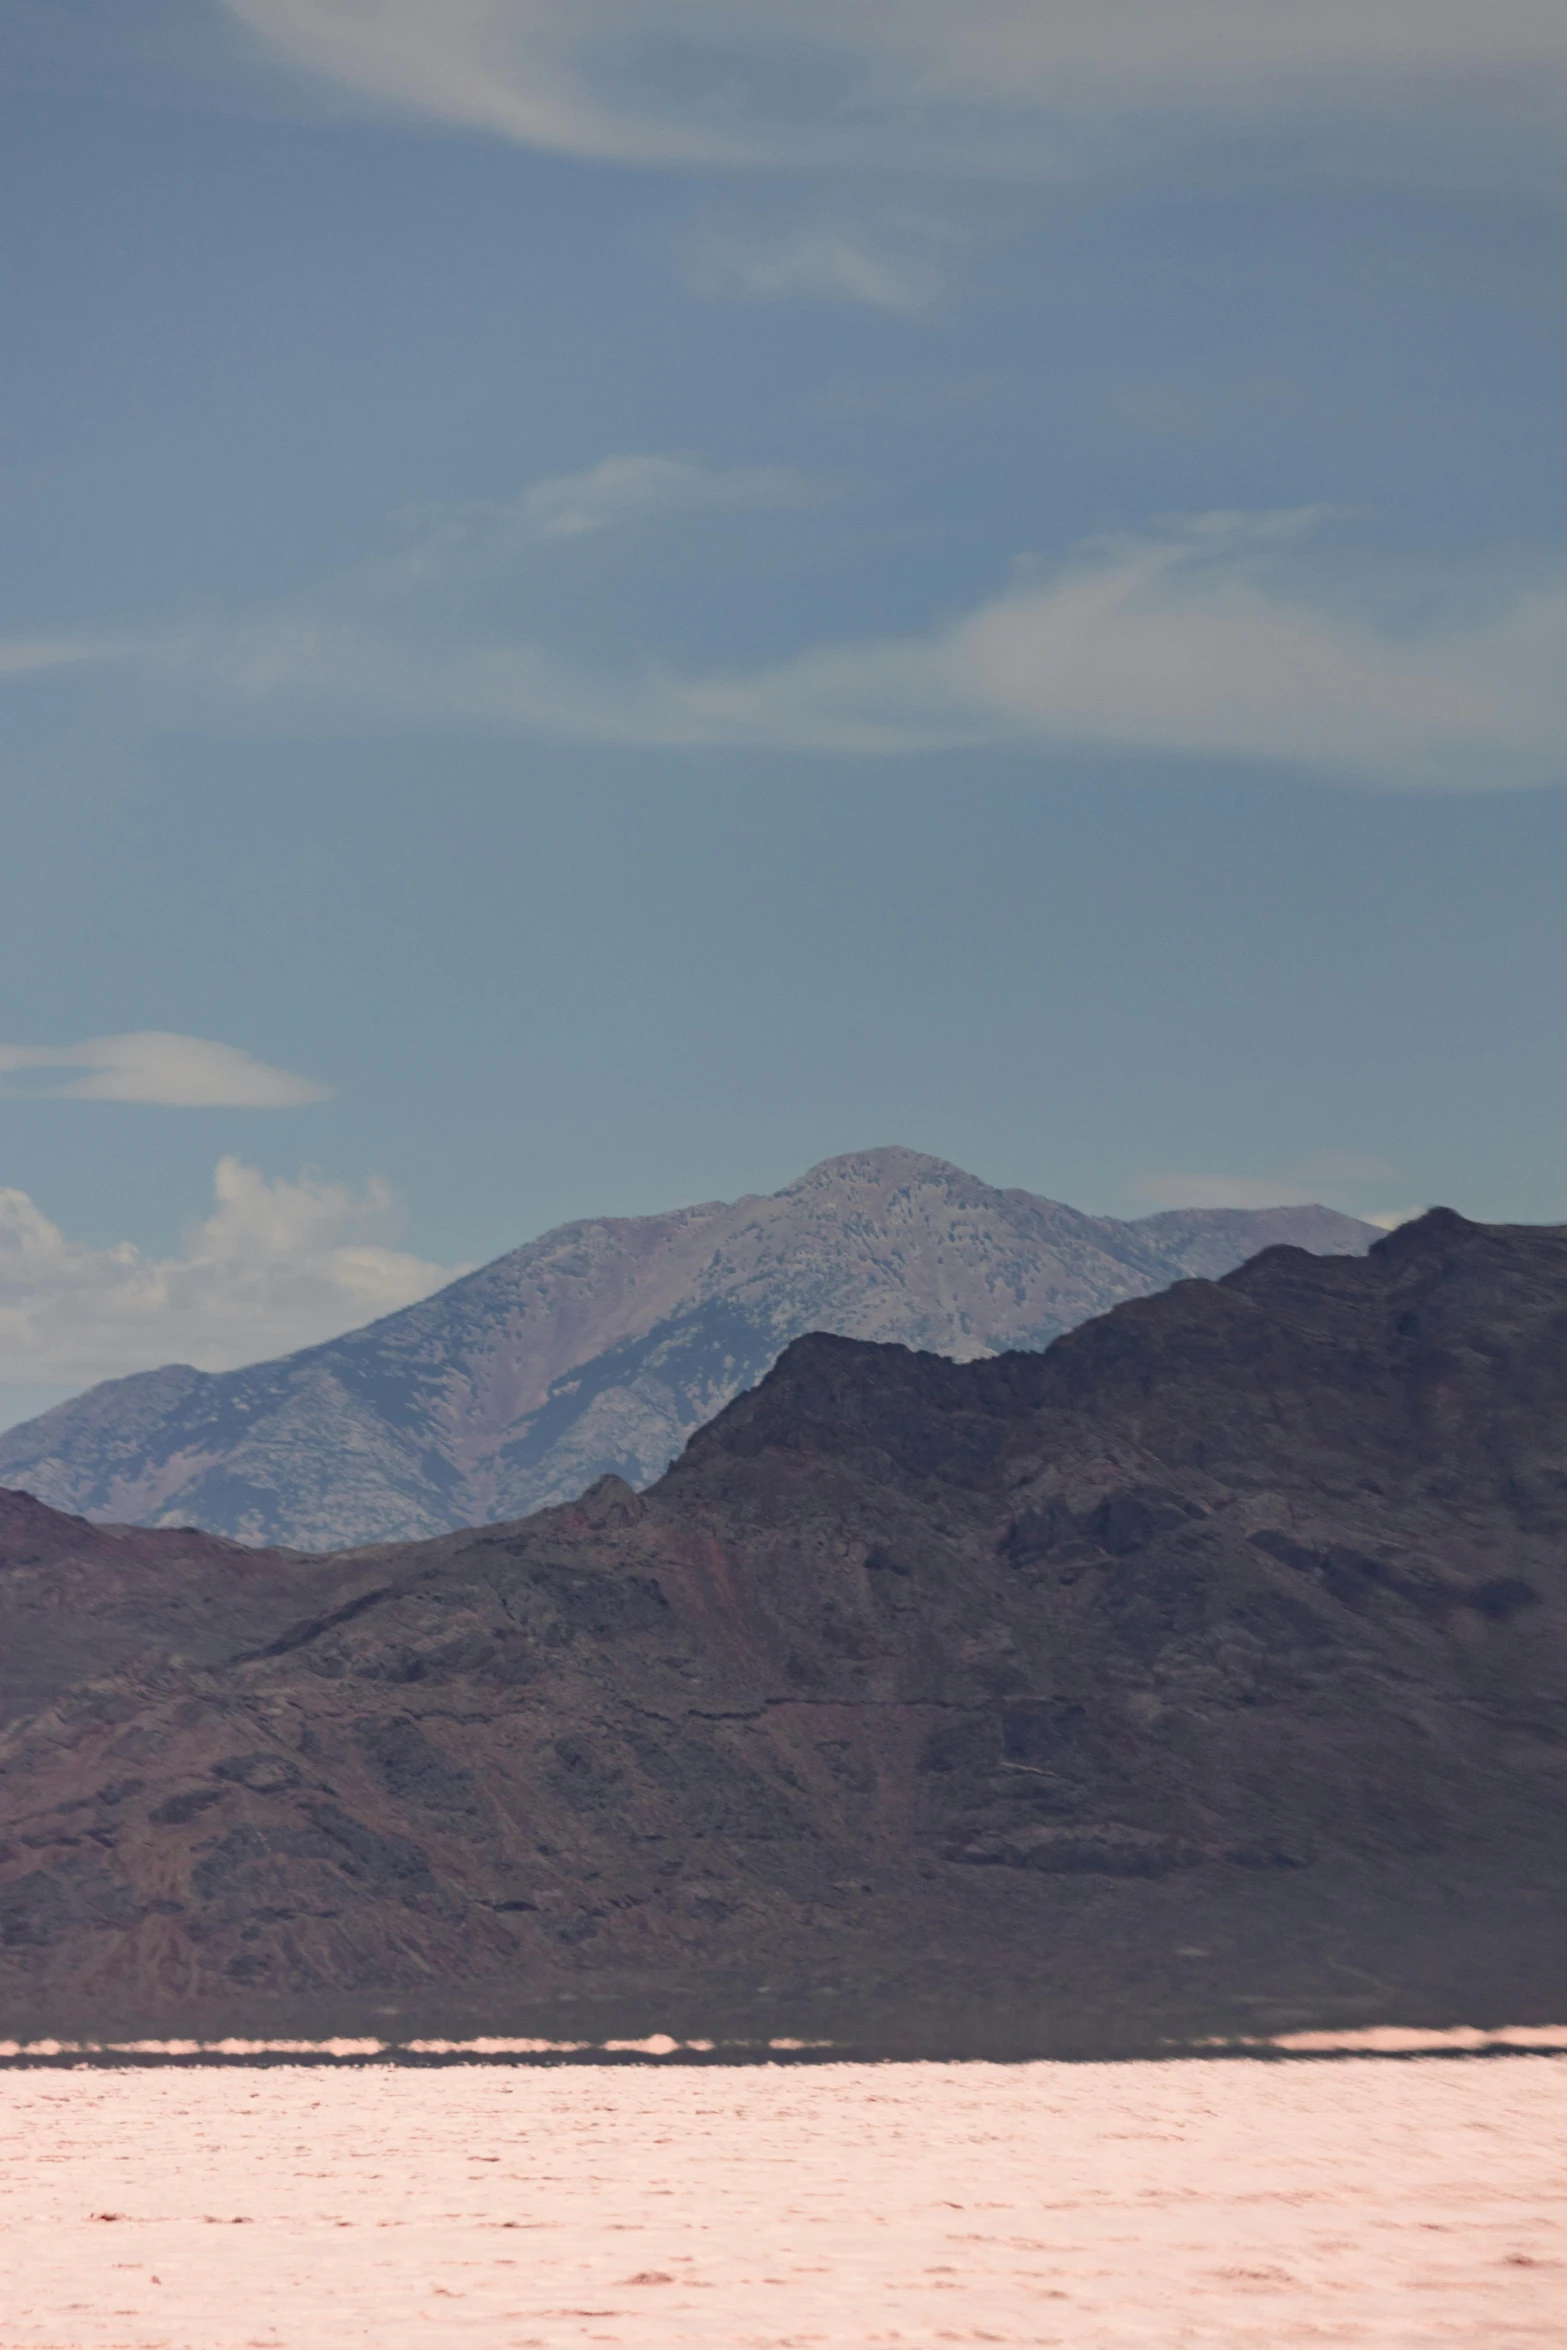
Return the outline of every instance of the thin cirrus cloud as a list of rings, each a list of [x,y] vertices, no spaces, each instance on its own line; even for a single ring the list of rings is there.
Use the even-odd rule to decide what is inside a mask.
[[[82,1385],[177,1361],[208,1370],[228,1369],[321,1341],[428,1295],[469,1268],[432,1264],[384,1243],[396,1206],[385,1180],[374,1176],[360,1189],[311,1177],[272,1179],[235,1157],[224,1157],[215,1171],[213,1207],[176,1257],[154,1257],[127,1240],[103,1249],[71,1240],[22,1190],[0,1188],[0,1382],[31,1387]]]
[[[750,513],[799,507],[815,502],[819,490],[805,475],[783,466],[717,467],[659,453],[612,454],[581,470],[537,480],[512,499],[467,499],[425,503],[405,517],[406,543],[391,555],[370,561],[315,591],[280,626],[291,630],[310,609],[320,619],[332,612],[348,625],[371,614],[468,601],[504,586],[554,545],[705,514]]]
[[[1380,1156],[1342,1151],[1318,1151],[1269,1177],[1197,1173],[1155,1172],[1141,1176],[1131,1187],[1139,1199],[1163,1210],[1217,1208],[1250,1210],[1313,1204],[1333,1205],[1384,1229],[1391,1229],[1424,1211],[1417,1207],[1369,1208],[1363,1203],[1404,1180],[1396,1167]]]
[[[801,475],[782,467],[718,468],[657,454],[609,456],[589,468],[532,484],[514,508],[498,510],[512,515],[525,531],[547,539],[580,537],[681,513],[766,510],[801,505],[812,497],[811,486]]]
[[[944,289],[944,238],[930,230],[888,237],[826,224],[772,234],[709,232],[696,242],[686,258],[685,276],[693,292],[767,302],[795,298],[851,302],[906,316],[928,308]]]
[[[965,616],[921,636],[822,645],[781,664],[693,676],[656,662],[598,671],[550,645],[489,632],[469,614],[454,637],[447,605],[426,624],[416,587],[396,604],[341,595],[146,649],[167,680],[279,713],[328,706],[367,720],[453,721],[625,745],[884,754],[987,745],[1083,748],[1267,765],[1382,787],[1489,789],[1561,781],[1567,761],[1567,572],[1561,564],[1490,573],[1382,571],[1373,560],[1322,556],[1318,515],[1216,513],[1140,536],[1092,542],[1053,566],[1033,566]]]
[[[1144,1179],[1137,1187],[1139,1194],[1159,1208],[1171,1210],[1201,1208],[1258,1210],[1273,1207],[1318,1204],[1325,1185],[1284,1178],[1273,1179],[1214,1174],[1155,1174]]]
[[[145,1031],[99,1037],[63,1046],[0,1045],[0,1094],[177,1107],[293,1108],[327,1100],[333,1090],[311,1079],[261,1062],[234,1046],[175,1033]]]
[[[834,0],[504,0],[218,0],[218,5],[269,53],[357,100],[555,151],[617,162],[722,165],[892,162],[985,170],[1059,168],[1144,149],[1182,121],[1225,131],[1293,120],[1345,125],[1360,116],[1364,159],[1387,147],[1388,120],[1423,113],[1453,138],[1483,135],[1503,155],[1526,124],[1544,145],[1567,66],[1567,14],[1552,0],[1259,0],[966,0],[885,0],[852,8]]]
[[[109,640],[86,637],[51,639],[22,639],[0,644],[0,677],[20,678],[66,668],[74,668],[96,661],[110,662],[123,658],[136,649],[134,640],[123,638]]]

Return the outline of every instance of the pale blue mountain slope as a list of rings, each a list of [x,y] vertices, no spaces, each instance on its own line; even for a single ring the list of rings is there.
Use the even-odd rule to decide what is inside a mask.
[[[1112,1305],[1194,1275],[1211,1279],[1276,1241],[1334,1254],[1364,1252],[1374,1228],[1321,1207],[1180,1211],[1128,1222],[1090,1216],[1022,1191],[994,1189],[943,1161],[893,1147],[824,1162],[774,1196],[563,1226],[379,1323],[275,1361],[216,1375],[177,1365],[105,1384],[0,1436],[0,1481],[92,1519],[201,1526],[249,1542],[317,1550],[429,1535],[463,1524],[509,1519],[575,1494],[609,1470],[640,1486],[657,1477],[696,1429],[762,1375],[789,1340],[815,1328],[963,1357],[1040,1346]]]

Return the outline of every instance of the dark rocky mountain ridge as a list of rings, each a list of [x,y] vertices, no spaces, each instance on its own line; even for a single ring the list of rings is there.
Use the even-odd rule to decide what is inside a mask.
[[[0,1739],[0,2013],[14,2029],[289,2028],[694,2031],[740,2022],[882,2048],[1110,2051],[1304,2023],[1560,2021],[1567,2008],[1567,1230],[1480,1227],[1438,1210],[1353,1259],[1275,1247],[1233,1273],[1124,1304],[1039,1352],[965,1362],[821,1334],[801,1339],[642,1496],[610,1477],[569,1506],[423,1543],[278,1565],[277,1605],[257,1609],[267,1555],[160,1548],[205,1539],[141,1533],[111,1587],[113,1661],[74,1681],[59,1656],[33,1672],[33,1709]],[[0,1522],[5,1577],[93,1553],[73,1590],[111,1573],[105,1534],[13,1502]],[[124,1646],[124,1597],[158,1562],[159,1590],[212,1597],[202,1652]]]
[[[564,1226],[410,1308],[332,1342],[244,1370],[213,1375],[179,1365],[105,1384],[0,1437],[0,1481],[95,1520],[197,1525],[236,1539],[321,1551],[507,1519],[570,1497],[607,1472],[644,1486],[662,1471],[697,1427],[764,1373],[790,1339],[817,1328],[965,1357],[1047,1342],[1098,1311],[1191,1274],[1217,1276],[1273,1241],[1361,1252],[1374,1230],[1323,1208],[1175,1211],[1131,1222],[1093,1217],[1020,1191],[998,1191],[940,1160],[888,1148],[825,1162],[775,1196]]]

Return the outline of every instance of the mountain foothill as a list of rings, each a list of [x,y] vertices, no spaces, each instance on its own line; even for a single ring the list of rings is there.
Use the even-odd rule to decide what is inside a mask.
[[[1235,1269],[1128,1296],[1041,1348],[993,1351],[954,1272],[941,1311],[970,1317],[966,1359],[879,1335],[806,1334],[701,1427],[647,1491],[615,1474],[524,1518],[318,1555],[235,1544],[208,1532],[90,1524],[19,1492],[0,1497],[0,2012],[11,2032],[533,2033],[585,2043],[658,2031],[907,2054],[1124,2055],[1311,2027],[1560,2022],[1567,1966],[1567,1229],[1486,1226],[1437,1209],[1355,1253],[1272,1244]]]

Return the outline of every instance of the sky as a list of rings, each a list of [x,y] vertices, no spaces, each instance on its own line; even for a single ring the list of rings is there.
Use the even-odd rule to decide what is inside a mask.
[[[1567,335],[1567,17],[1555,0],[967,0],[792,0],[10,0],[0,27],[0,1426],[96,1381],[175,1359],[223,1369],[354,1327],[561,1221],[775,1189],[824,1156],[896,1141],[1102,1214],[1312,1198],[1387,1221],[1438,1200],[1479,1218],[1563,1220],[1567,964]]]

